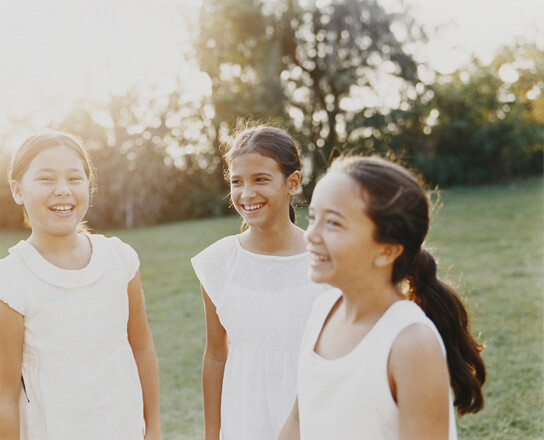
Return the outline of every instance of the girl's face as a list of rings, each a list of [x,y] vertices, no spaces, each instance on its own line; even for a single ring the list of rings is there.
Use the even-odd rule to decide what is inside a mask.
[[[85,172],[83,160],[76,152],[65,146],[58,146],[40,152],[30,163],[20,180],[11,182],[13,197],[18,204],[24,206],[29,218],[33,235],[39,235],[46,234],[54,236],[59,236],[77,233],[77,227],[85,215],[89,206],[89,181]]]
[[[288,219],[290,196],[295,194],[300,184],[300,174],[298,170],[286,179],[283,174],[277,162],[273,159],[254,152],[247,152],[237,157],[232,161],[230,169],[230,185],[231,197],[234,207],[250,227],[264,227],[272,225],[279,219]]]
[[[309,225],[305,234],[307,247],[311,254],[309,274],[312,281],[320,283],[327,283],[344,290],[352,286],[356,287],[365,281],[370,281],[385,245],[376,242],[374,238],[375,225],[365,212],[366,206],[360,186],[346,173],[339,171],[332,171],[323,177],[315,187],[309,209]]]

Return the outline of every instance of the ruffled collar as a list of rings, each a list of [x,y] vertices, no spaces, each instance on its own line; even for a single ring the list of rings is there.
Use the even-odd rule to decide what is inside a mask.
[[[78,270],[68,270],[59,268],[48,261],[29,243],[23,240],[8,250],[10,254],[20,256],[28,268],[38,277],[49,284],[60,287],[67,288],[72,288],[88,286],[98,280],[104,272],[105,268],[105,258],[101,257],[104,253],[104,249],[99,240],[95,240],[92,235],[87,235],[91,241],[92,247],[92,252],[90,260],[86,267]]]

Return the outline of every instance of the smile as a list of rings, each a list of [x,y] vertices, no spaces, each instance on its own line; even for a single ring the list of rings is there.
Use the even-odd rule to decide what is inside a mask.
[[[316,264],[330,261],[329,257],[322,255],[311,252],[311,259],[310,263]]]
[[[264,204],[262,203],[256,203],[258,204],[250,205],[242,205],[243,209],[248,212],[253,212],[258,210],[264,206]]]
[[[63,214],[71,213],[73,211],[74,207],[73,205],[56,205],[49,208],[52,211],[56,213]]]

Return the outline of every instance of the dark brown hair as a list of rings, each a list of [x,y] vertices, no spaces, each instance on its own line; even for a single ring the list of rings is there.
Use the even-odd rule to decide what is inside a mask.
[[[453,289],[438,279],[436,262],[430,252],[422,248],[429,226],[429,199],[418,178],[403,167],[377,157],[354,157],[341,157],[334,161],[330,169],[344,171],[361,186],[367,209],[366,213],[376,226],[375,238],[377,242],[399,244],[403,245],[403,253],[394,261],[392,279],[394,283],[406,282],[408,286],[406,294],[408,298],[418,304],[435,324],[445,344],[452,387],[455,395],[455,405],[459,413],[477,412],[483,408],[483,395],[481,389],[486,377],[485,365],[479,353],[485,348],[470,335],[468,313],[462,301]]]
[[[96,177],[96,172],[90,157],[86,149],[71,136],[69,134],[60,132],[50,132],[41,134],[34,135],[26,139],[17,151],[13,154],[7,174],[8,183],[13,180],[20,181],[34,158],[43,151],[61,146],[64,146],[76,152],[83,162],[84,170],[88,179],[90,195],[92,197],[96,189],[97,178]],[[30,227],[30,223],[26,211],[23,207],[24,213],[25,225]],[[84,226],[80,224],[80,230],[87,230]]]
[[[255,152],[272,159],[276,161],[286,180],[294,171],[301,171],[301,156],[300,147],[288,132],[281,128],[267,125],[257,125],[257,126],[246,128],[238,132],[233,141],[224,155],[224,159],[227,165],[226,178],[230,178],[230,168],[234,159],[246,153]],[[292,222],[296,223],[295,205],[291,199],[289,206],[289,217]],[[242,231],[248,226],[242,223]]]

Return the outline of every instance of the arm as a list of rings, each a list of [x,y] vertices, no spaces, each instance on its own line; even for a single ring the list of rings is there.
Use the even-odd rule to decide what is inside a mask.
[[[142,285],[139,272],[137,272],[135,276],[130,282],[128,286],[129,306],[128,337],[136,362],[143,393],[144,417],[146,424],[146,429],[145,440],[161,440],[160,408],[159,393],[158,362],[153,341],[146,314]]]
[[[204,305],[206,326],[206,343],[203,360],[202,377],[204,408],[205,440],[219,440],[220,436],[221,418],[221,399],[223,378],[225,365],[228,353],[228,338],[226,332],[217,315],[215,306],[209,297],[205,289],[201,286]]]
[[[285,423],[278,440],[300,440],[300,427],[298,405],[298,396],[293,408],[290,414]]]
[[[448,440],[449,424],[449,376],[447,363],[436,336],[428,327],[422,324],[415,324],[408,327],[400,333],[392,347],[388,367],[389,380],[392,393],[399,407],[399,418],[400,440]]]
[[[24,334],[24,329],[23,316],[12,309],[4,302],[0,301],[0,438],[3,440],[19,440],[19,409],[18,404],[21,387],[22,357]]]

